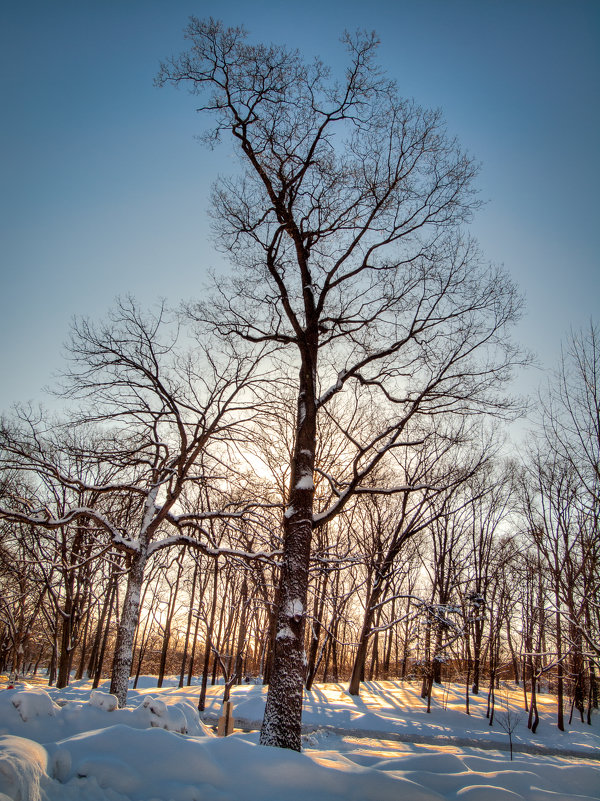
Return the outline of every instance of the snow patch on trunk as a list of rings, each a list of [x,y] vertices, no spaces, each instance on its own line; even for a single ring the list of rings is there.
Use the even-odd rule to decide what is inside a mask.
[[[285,608],[285,613],[287,617],[296,621],[299,622],[303,616],[304,612],[304,607],[302,603],[299,599],[293,599],[295,600],[288,601]]]
[[[301,490],[314,490],[314,484],[312,475],[308,474],[301,477],[297,482],[294,489]]]

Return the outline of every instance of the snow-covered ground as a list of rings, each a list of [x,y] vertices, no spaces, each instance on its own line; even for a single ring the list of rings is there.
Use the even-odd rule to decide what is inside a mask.
[[[488,726],[485,695],[471,698],[471,716],[464,714],[463,687],[435,687],[431,714],[427,714],[416,685],[399,682],[366,683],[359,699],[348,695],[344,684],[318,685],[305,696],[303,754],[258,746],[257,725],[264,711],[265,693],[261,686],[249,685],[232,689],[237,730],[228,738],[216,738],[210,724],[219,716],[223,687],[209,687],[203,724],[196,713],[198,686],[178,689],[173,679],[157,690],[155,679],[144,676],[137,689],[129,692],[127,708],[117,710],[105,687],[91,694],[89,682],[76,682],[65,690],[21,685],[0,691],[0,801],[285,801],[438,801],[445,798],[460,801],[581,801],[600,798],[600,720],[597,715],[591,727],[576,721],[563,734],[556,729],[554,698],[543,695],[539,698],[541,721],[535,737],[527,730],[521,691],[511,687],[498,693],[495,726]],[[511,763],[507,735],[500,724],[506,717],[506,706],[520,718],[513,735],[515,758]]]

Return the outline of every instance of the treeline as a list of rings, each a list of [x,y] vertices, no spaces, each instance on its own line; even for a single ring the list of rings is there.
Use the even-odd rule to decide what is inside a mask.
[[[61,421],[23,407],[4,421],[2,432],[2,513],[0,551],[0,670],[21,674],[43,671],[59,687],[86,676],[98,682],[111,674],[115,691],[124,665],[127,679],[144,674],[179,675],[180,686],[202,678],[201,709],[207,683],[269,681],[276,627],[275,614],[287,478],[285,452],[293,435],[293,413],[283,391],[242,360],[220,364],[205,349],[184,360],[164,315],[144,318],[130,301],[113,314],[111,337],[85,326],[75,330],[71,351],[84,356],[83,371],[69,373],[63,392],[86,396],[85,411]],[[424,430],[416,442],[377,470],[372,493],[359,493],[340,515],[315,531],[307,608],[289,611],[306,617],[305,681],[345,681],[356,695],[361,681],[398,678],[421,680],[423,697],[430,697],[433,682],[464,681],[466,710],[470,693],[493,692],[503,678],[522,683],[531,729],[537,726],[536,695],[542,687],[559,695],[557,726],[564,728],[564,714],[589,718],[597,702],[597,673],[600,656],[600,540],[598,532],[597,335],[594,329],[574,339],[541,407],[538,429],[522,462],[502,460],[496,432],[485,437],[480,426],[461,441],[446,442]],[[335,426],[322,427],[314,488],[321,509],[331,502],[330,465],[339,464],[346,439],[337,436]],[[204,396],[197,383],[202,361],[214,371],[208,393],[208,369],[202,373]],[[168,346],[159,343],[163,325],[169,330]],[[127,597],[133,598],[136,614],[128,619]],[[99,371],[92,380],[92,355]]]

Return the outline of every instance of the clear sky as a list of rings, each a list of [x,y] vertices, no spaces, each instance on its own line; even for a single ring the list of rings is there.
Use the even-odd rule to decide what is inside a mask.
[[[405,94],[425,106],[442,108],[450,130],[483,165],[478,184],[486,205],[471,226],[489,260],[506,265],[527,298],[527,315],[516,334],[547,369],[554,365],[567,332],[600,317],[600,227],[598,195],[600,184],[600,1],[594,0],[308,0],[298,3],[226,0],[22,0],[4,3],[0,18],[0,161],[0,412],[16,401],[42,400],[41,390],[61,364],[61,350],[73,315],[103,316],[117,295],[132,294],[146,305],[163,296],[171,302],[200,296],[207,269],[218,262],[210,243],[206,212],[210,185],[217,172],[227,172],[231,157],[227,146],[212,154],[193,138],[200,128],[194,98],[182,90],[152,86],[160,60],[185,48],[182,31],[190,14],[221,18],[228,24],[244,24],[254,39],[287,44],[335,65],[345,56],[338,39],[344,29],[373,28],[381,38],[381,62]],[[542,375],[531,371],[520,384],[531,390]]]

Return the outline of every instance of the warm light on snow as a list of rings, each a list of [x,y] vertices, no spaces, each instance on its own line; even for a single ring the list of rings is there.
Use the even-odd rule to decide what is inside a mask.
[[[105,686],[92,695],[90,682],[77,682],[64,689],[21,686],[0,691],[0,801],[282,801],[441,801],[589,801],[600,798],[599,735],[596,728],[576,721],[562,734],[554,726],[555,698],[541,693],[538,700],[542,722],[535,737],[527,731],[525,714],[514,734],[515,760],[509,761],[506,735],[498,724],[490,728],[485,714],[487,693],[471,697],[471,716],[464,714],[464,688],[453,685],[433,687],[432,713],[428,715],[417,684],[392,681],[364,683],[360,697],[349,696],[343,684],[316,685],[305,696],[303,754],[258,746],[258,727],[264,711],[266,692],[259,684],[234,687],[231,694],[237,728],[232,736],[220,740],[196,715],[199,686],[178,688],[176,679],[167,679],[159,690],[153,677],[140,677],[138,689],[129,691],[127,708],[117,709]],[[212,724],[220,714],[223,686],[208,687],[205,717]],[[511,708],[522,709],[522,691],[513,686],[501,689]]]

